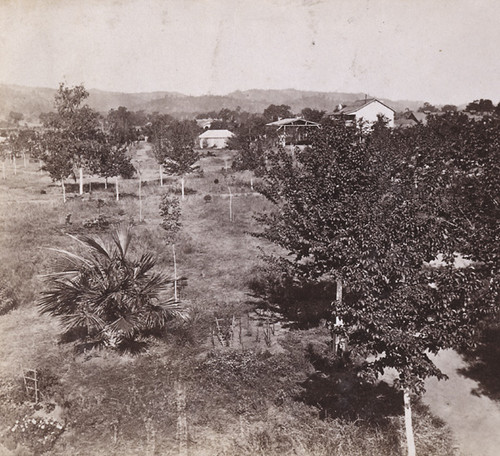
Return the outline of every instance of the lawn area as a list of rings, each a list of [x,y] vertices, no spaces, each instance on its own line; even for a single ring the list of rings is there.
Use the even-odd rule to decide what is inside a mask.
[[[261,252],[272,252],[277,248],[249,234],[259,230],[254,215],[271,209],[270,203],[252,189],[250,172],[231,172],[232,151],[218,151],[199,160],[200,171],[186,177],[186,197],[181,202],[181,229],[173,243],[167,241],[160,223],[159,205],[163,194],[180,194],[179,178],[169,176],[160,187],[157,166],[146,144],[140,144],[134,154],[142,169],[141,201],[137,179],[119,180],[121,199],[116,202],[113,180],[105,190],[103,179],[92,179],[92,194],[87,177],[84,196],[79,196],[77,183],[67,184],[68,201],[63,204],[61,189],[38,171],[38,163],[27,163],[26,168],[18,165],[17,176],[7,163],[6,180],[0,180],[0,283],[14,292],[19,306],[0,317],[0,454],[15,455],[44,454],[57,455],[305,455],[398,455],[406,453],[400,393],[383,383],[373,386],[357,383],[346,369],[330,360],[327,329],[292,330],[275,316],[260,312],[258,300],[250,293],[249,285],[261,265]],[[55,319],[39,314],[35,305],[44,284],[42,275],[52,271],[57,256],[50,248],[74,250],[78,246],[68,235],[94,234],[106,237],[116,224],[134,224],[133,256],[149,250],[157,256],[159,268],[173,276],[173,253],[175,248],[178,275],[188,278],[180,293],[181,301],[190,309],[191,319],[185,324],[172,323],[161,338],[152,338],[140,354],[122,354],[109,350],[75,352],[72,345],[59,341],[60,327]],[[456,455],[449,430],[417,402],[414,408],[417,455]],[[26,394],[21,369],[36,369],[40,376],[41,403],[35,406]],[[54,420],[63,427],[43,443],[46,435],[40,426],[20,437],[19,424],[24,420]],[[112,224],[102,229],[88,226],[102,214]],[[224,329],[229,336],[224,347],[217,337]],[[230,221],[229,202],[235,219]]]

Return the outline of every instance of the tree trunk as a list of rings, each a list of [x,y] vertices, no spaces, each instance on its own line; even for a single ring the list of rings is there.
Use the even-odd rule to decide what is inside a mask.
[[[184,201],[185,197],[185,180],[183,176],[181,179],[181,190],[182,198]]]
[[[105,177],[105,189],[109,188],[108,187],[108,177]]]
[[[163,187],[163,171],[161,163],[159,167],[160,181],[160,186]]]
[[[82,195],[83,195],[83,169],[81,166],[79,169],[79,194]]]
[[[23,153],[23,163],[25,169],[26,167],[26,155],[27,154]]]
[[[63,202],[66,203],[66,193],[65,188],[64,179],[61,179],[62,190],[63,194]]]
[[[336,285],[336,301],[338,307],[342,304],[343,294],[343,288],[342,279],[338,278]],[[333,344],[334,354],[337,355],[340,351],[342,342],[342,338],[334,331],[333,340]],[[343,322],[340,318],[336,316],[335,318],[336,320],[334,326],[339,327],[343,326]]]
[[[119,201],[119,189],[118,180],[118,176],[116,176],[115,179],[116,198],[116,201]]]
[[[408,451],[408,456],[415,456],[416,454],[412,422],[412,417],[410,397],[410,392],[408,388],[405,388],[403,394],[404,392],[404,406],[405,424],[406,436]]]
[[[251,178],[250,181],[251,190],[253,191],[254,190],[253,183],[253,178]]]
[[[17,170],[16,157],[14,153],[13,157],[14,171],[14,175],[17,175]]]
[[[40,172],[41,175],[43,175],[43,171],[42,167],[43,165],[41,160],[39,160]]]
[[[2,168],[3,178],[5,181],[6,177],[5,164],[5,161],[2,162]]]

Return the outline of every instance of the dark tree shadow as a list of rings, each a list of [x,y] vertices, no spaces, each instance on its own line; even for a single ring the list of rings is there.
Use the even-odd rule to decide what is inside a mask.
[[[465,359],[468,363],[468,367],[459,370],[459,373],[478,382],[479,386],[473,393],[479,395],[485,395],[496,401],[500,401],[500,326],[495,326],[483,330],[479,342],[475,348],[462,353]]]
[[[403,414],[403,400],[401,391],[382,381],[372,384],[360,378],[357,374],[357,368],[344,359],[329,360],[309,353],[310,361],[318,371],[308,377],[301,385],[303,389],[297,399],[309,405],[317,406],[320,410],[320,417],[324,419],[328,417],[345,419],[351,421],[360,420],[379,425],[389,424],[388,417],[397,416]]]

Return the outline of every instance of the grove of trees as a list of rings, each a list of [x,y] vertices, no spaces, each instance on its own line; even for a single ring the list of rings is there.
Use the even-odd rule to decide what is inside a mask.
[[[118,128],[111,128],[110,132],[105,130],[101,116],[87,105],[83,104],[89,94],[82,85],[73,87],[67,87],[61,83],[55,98],[55,104],[56,112],[40,116],[43,123],[44,131],[38,144],[38,149],[34,155],[43,161],[43,169],[48,172],[53,180],[61,183],[65,200],[65,180],[71,176],[75,177],[78,168],[80,172],[80,193],[83,192],[82,178],[84,169],[90,172],[107,178],[112,176],[125,175],[129,178],[133,173],[133,168],[127,155],[127,147],[130,137],[118,132]]]
[[[428,125],[401,130],[376,129],[371,133],[339,123],[323,127],[316,135],[310,148],[295,153],[293,157],[284,150],[268,155],[268,170],[262,192],[275,206],[275,211],[260,216],[265,229],[260,235],[284,249],[288,254],[269,263],[292,277],[292,283],[331,283],[337,294],[330,296],[331,305],[325,312],[336,343],[348,340],[348,352],[353,360],[358,358],[360,374],[372,380],[390,367],[398,373],[396,383],[404,392],[409,454],[415,454],[412,442],[410,395],[422,392],[424,380],[430,376],[444,377],[429,356],[443,349],[460,347],[472,343],[478,323],[497,310],[499,287],[498,227],[500,184],[500,128],[497,120],[471,121],[463,114],[451,114],[430,119]]]

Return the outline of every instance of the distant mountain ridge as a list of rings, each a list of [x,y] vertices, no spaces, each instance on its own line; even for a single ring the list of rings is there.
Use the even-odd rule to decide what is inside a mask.
[[[285,104],[291,107],[292,112],[298,113],[305,107],[327,111],[331,111],[340,103],[347,103],[367,97],[372,98],[373,94],[354,93],[302,91],[295,89],[273,90],[254,89],[242,91],[235,91],[225,95],[213,95],[191,96],[175,92],[158,91],[156,92],[128,93],[105,91],[97,89],[89,89],[90,96],[87,101],[90,106],[100,112],[105,113],[120,106],[124,106],[133,111],[143,110],[149,113],[154,112],[167,113],[177,117],[192,117],[201,112],[218,111],[224,108],[235,110],[238,106],[244,111],[260,113],[271,104],[281,105]],[[57,89],[0,84],[0,118],[6,119],[11,111],[23,113],[26,120],[36,122],[40,113],[54,110],[54,95]],[[402,111],[407,108],[414,110],[423,105],[423,101],[396,101],[385,99],[379,99],[397,111]]]

